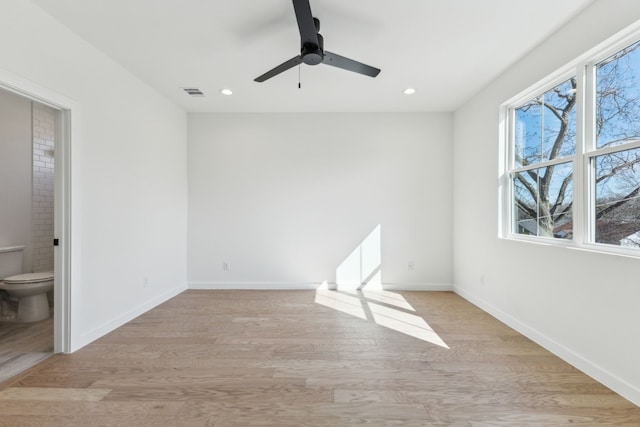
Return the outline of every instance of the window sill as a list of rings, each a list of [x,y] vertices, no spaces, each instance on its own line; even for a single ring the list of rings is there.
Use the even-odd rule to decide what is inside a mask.
[[[618,246],[602,244],[584,243],[580,244],[572,240],[566,240],[538,237],[530,237],[512,234],[504,236],[499,236],[502,240],[535,244],[543,246],[550,246],[598,254],[629,258],[640,259],[640,249],[622,247]]]

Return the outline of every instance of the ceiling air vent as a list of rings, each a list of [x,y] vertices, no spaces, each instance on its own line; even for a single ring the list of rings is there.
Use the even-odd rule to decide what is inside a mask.
[[[203,92],[200,89],[191,87],[185,87],[187,88],[182,88],[185,92],[191,96],[196,97],[203,97],[205,96]]]

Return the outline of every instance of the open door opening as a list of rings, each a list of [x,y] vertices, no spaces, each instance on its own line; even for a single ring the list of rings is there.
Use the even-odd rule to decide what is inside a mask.
[[[47,251],[53,251],[53,270],[54,274],[53,295],[53,353],[67,353],[71,351],[71,238],[71,191],[70,180],[71,156],[72,114],[78,107],[74,102],[53,91],[6,71],[0,69],[0,90],[26,100],[37,107],[32,111],[34,127],[40,118],[35,116],[45,110],[53,122],[51,128],[51,138],[55,143],[55,148],[47,149],[46,143],[34,148],[31,153],[33,160],[33,205],[38,206],[39,201],[50,202],[53,197],[53,206],[45,209],[53,209],[53,218],[45,225],[50,229],[53,224],[52,236],[47,235],[47,242],[43,244]],[[54,170],[47,179],[51,180],[42,189],[52,194],[40,194],[40,188],[34,187],[40,184],[40,177],[35,175],[41,167]],[[45,269],[50,270],[43,264],[33,264],[33,258],[39,250],[32,250],[29,254],[32,265],[28,270],[33,271]],[[35,129],[32,136],[34,141],[38,138]],[[32,230],[38,230],[38,223]],[[41,138],[45,143],[47,138]]]

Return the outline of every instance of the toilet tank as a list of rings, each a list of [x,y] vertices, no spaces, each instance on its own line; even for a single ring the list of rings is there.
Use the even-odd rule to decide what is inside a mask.
[[[24,246],[12,246],[10,247],[0,247],[0,280],[4,278],[22,273],[23,254]]]

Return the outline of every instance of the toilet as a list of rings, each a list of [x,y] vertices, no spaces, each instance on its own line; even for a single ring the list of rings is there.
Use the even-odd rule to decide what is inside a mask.
[[[35,322],[49,318],[49,308],[47,292],[53,290],[54,284],[54,272],[22,273],[22,257],[24,246],[13,246],[0,249],[0,290],[6,291],[10,297],[18,299],[18,307],[16,321],[21,322]]]

